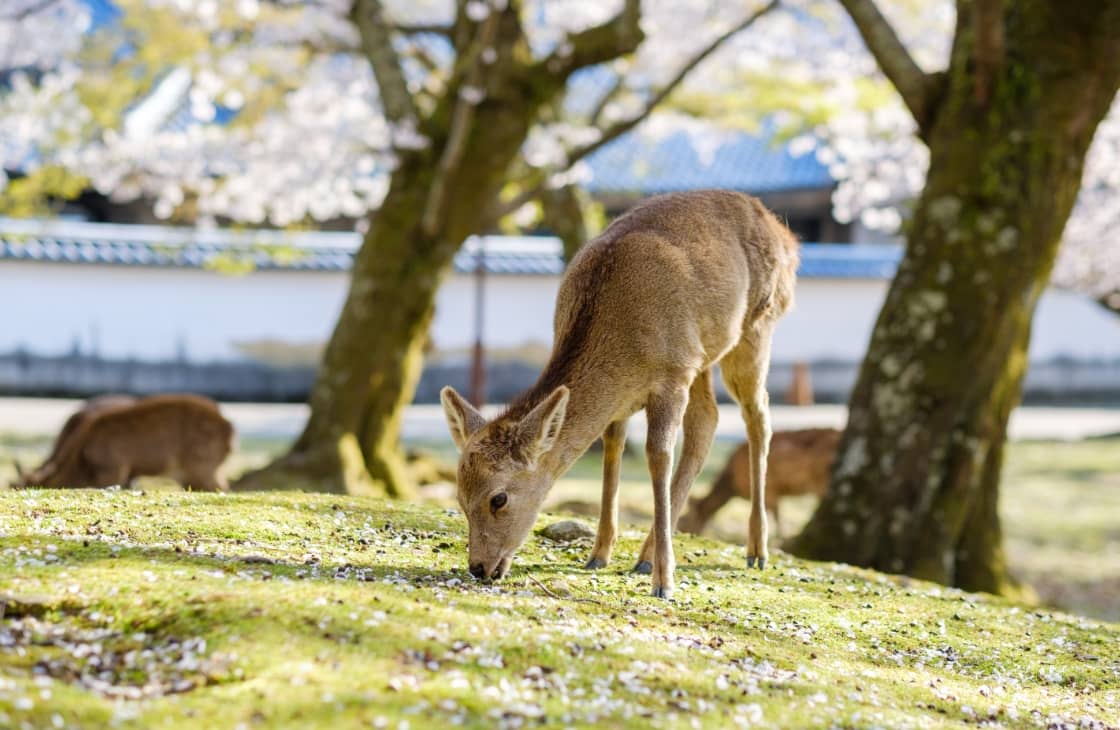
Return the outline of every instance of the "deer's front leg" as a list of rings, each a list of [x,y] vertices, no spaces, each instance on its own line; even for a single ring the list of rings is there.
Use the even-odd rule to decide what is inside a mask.
[[[652,396],[647,404],[648,432],[646,447],[647,461],[653,487],[654,507],[652,579],[652,596],[668,599],[674,587],[675,560],[672,543],[673,522],[670,477],[676,435],[681,423],[688,398],[686,386],[668,388]]]
[[[590,558],[585,567],[589,569],[598,569],[604,567],[609,563],[611,554],[617,535],[618,511],[617,495],[620,475],[620,464],[625,445],[627,421],[624,419],[610,423],[603,435],[603,478],[600,514],[595,545]]]

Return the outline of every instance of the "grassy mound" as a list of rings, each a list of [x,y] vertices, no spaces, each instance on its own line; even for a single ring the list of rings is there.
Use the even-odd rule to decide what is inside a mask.
[[[596,574],[579,568],[590,547],[531,538],[506,582],[489,587],[470,580],[465,571],[465,521],[452,510],[339,497],[276,493],[232,496],[85,490],[0,492],[0,727],[252,728],[601,726],[618,727],[959,727],[1115,727],[1120,721],[1120,626],[836,565],[810,563],[777,554],[767,572],[746,571],[742,549],[706,539],[677,539],[679,589],[670,603],[647,597],[650,578],[626,573],[644,532],[625,530],[614,566]]]

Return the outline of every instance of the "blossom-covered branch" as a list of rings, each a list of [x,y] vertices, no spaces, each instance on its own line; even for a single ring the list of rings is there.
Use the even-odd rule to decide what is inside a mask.
[[[568,35],[541,64],[548,72],[564,78],[578,69],[603,63],[636,50],[645,37],[641,27],[641,0],[625,0],[620,12],[605,23]]]
[[[848,12],[872,54],[885,74],[894,85],[921,128],[926,126],[931,112],[932,94],[931,86],[936,78],[923,72],[899,39],[891,25],[881,13],[873,0],[841,0],[841,3]]]
[[[385,114],[391,122],[402,126],[416,128],[418,118],[412,97],[409,92],[400,61],[392,41],[392,30],[385,20],[381,0],[354,0],[350,15],[359,32],[362,49],[369,60],[378,84]]]

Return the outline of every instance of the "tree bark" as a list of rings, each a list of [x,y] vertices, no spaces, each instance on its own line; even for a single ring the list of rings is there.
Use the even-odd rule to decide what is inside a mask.
[[[979,104],[975,95],[974,32],[966,18],[959,19],[946,88],[929,126],[930,171],[910,224],[906,250],[879,317],[849,405],[849,421],[834,468],[830,491],[791,548],[797,554],[903,573],[968,589],[1008,594],[1019,590],[1007,569],[998,514],[998,492],[1008,417],[1019,397],[1035,304],[1048,282],[1062,232],[1079,188],[1084,158],[1096,126],[1107,111],[1120,82],[1120,63],[1116,55],[1120,3],[1102,3],[1091,12],[1076,13],[1056,2],[1025,3],[1005,15],[1006,60],[988,82],[987,98]]]
[[[1117,290],[1099,298],[1097,301],[1100,306],[1114,314],[1120,315],[1120,290]]]
[[[574,185],[565,185],[558,188],[544,190],[540,196],[543,225],[558,237],[562,244],[562,255],[565,263],[569,263],[582,246],[590,239],[590,233],[585,208],[590,203],[581,189]]]
[[[514,54],[528,55],[513,7],[504,14],[497,64],[506,64],[505,72],[495,69],[472,116],[455,131],[461,151],[452,167],[438,164],[451,132],[458,92],[449,93],[426,122],[429,148],[401,154],[385,201],[371,219],[371,226],[354,261],[349,292],[329,343],[310,398],[311,415],[303,433],[286,454],[264,468],[243,476],[236,489],[294,489],[410,497],[415,493],[398,443],[404,407],[411,401],[421,369],[423,345],[433,315],[437,289],[450,271],[455,253],[467,237],[484,229],[497,202],[501,184],[542,104],[563,89],[564,78],[540,74],[511,60]],[[436,174],[446,193],[434,211],[428,203]]]

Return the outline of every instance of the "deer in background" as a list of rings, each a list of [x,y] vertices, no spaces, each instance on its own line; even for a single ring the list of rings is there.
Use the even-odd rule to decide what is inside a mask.
[[[809,494],[821,497],[828,488],[830,472],[842,434],[841,430],[829,428],[811,428],[776,432],[772,436],[768,460],[767,479],[764,503],[767,511],[773,515],[776,534],[780,541],[782,534],[779,506],[781,498]],[[734,451],[706,496],[690,500],[690,508],[680,519],[678,527],[681,531],[699,534],[718,510],[735,496],[751,499],[750,444],[744,442]]]
[[[106,394],[93,397],[85,401],[80,409],[71,415],[66,421],[56,437],[51,450],[41,466],[36,471],[44,470],[57,459],[67,441],[80,426],[99,412],[111,408],[130,405],[136,402],[136,398],[126,395]],[[13,460],[13,465],[16,470],[18,478],[23,482],[27,475],[22,466],[18,461]]]
[[[664,195],[648,200],[622,216],[576,254],[561,282],[555,315],[553,351],[537,382],[491,423],[449,386],[440,395],[459,452],[457,499],[469,522],[469,570],[477,579],[500,579],[507,574],[514,554],[526,538],[553,483],[601,435],[604,443],[603,487],[597,538],[587,568],[607,566],[617,534],[617,495],[620,462],[628,417],[644,407],[648,424],[646,455],[653,488],[654,524],[641,549],[636,571],[652,574],[652,595],[668,598],[674,586],[673,530],[690,488],[709,451],[718,420],[711,368],[718,362],[729,391],[740,404],[751,444],[752,499],[747,550],[748,566],[766,566],[767,525],[763,508],[767,454],[770,431],[766,382],[772,333],[778,319],[792,304],[798,257],[796,238],[757,199],[740,193],[711,190]],[[682,454],[670,481],[670,470],[677,432],[684,425]]]
[[[216,403],[204,397],[184,394],[154,396],[131,403],[127,402],[99,407],[81,416],[68,434],[65,425],[56,443],[56,452],[38,468],[20,476],[18,487],[74,487],[124,485],[141,476],[166,476],[194,489],[205,491],[228,491],[228,485],[218,469],[231,451],[234,434],[233,426],[221,415]]]

